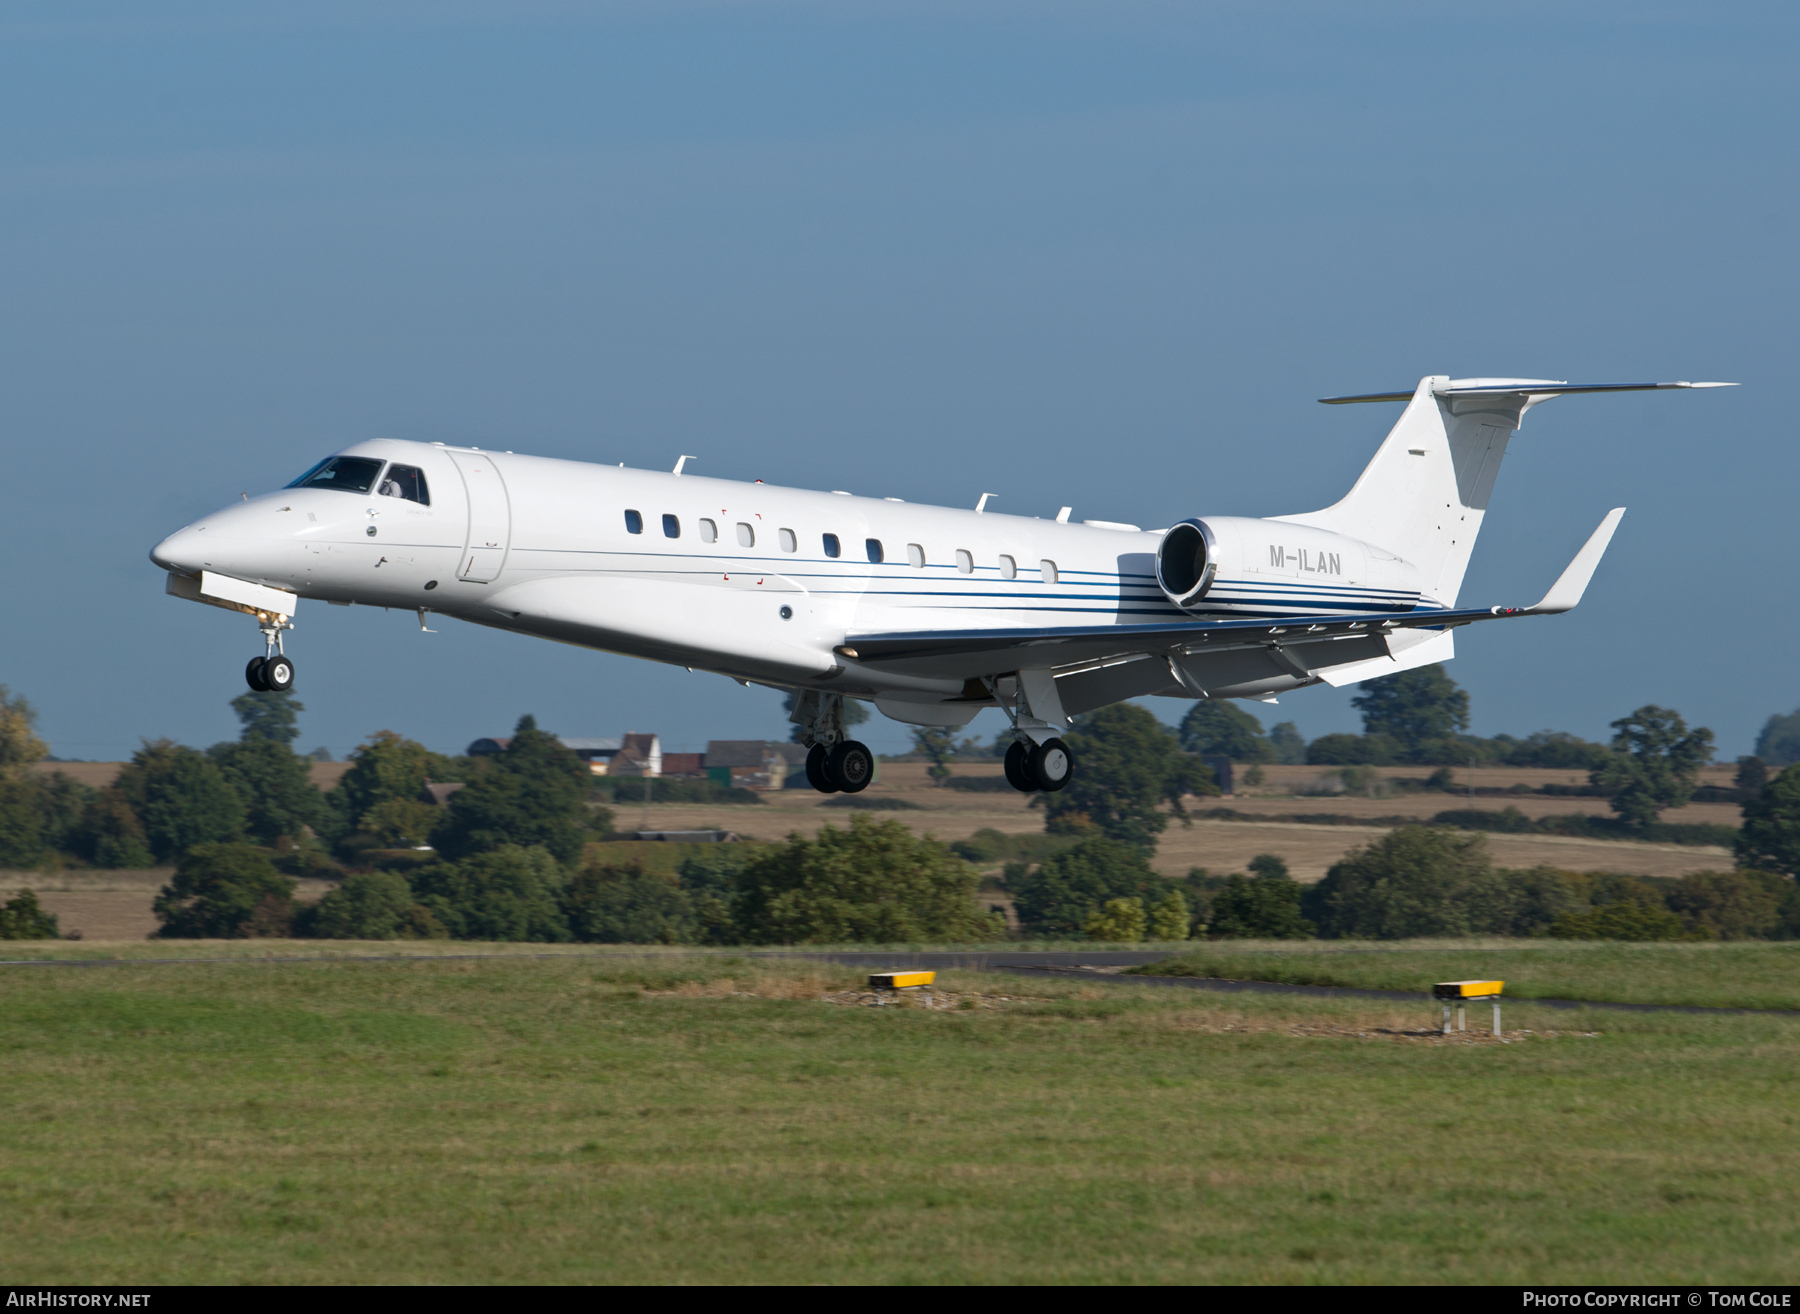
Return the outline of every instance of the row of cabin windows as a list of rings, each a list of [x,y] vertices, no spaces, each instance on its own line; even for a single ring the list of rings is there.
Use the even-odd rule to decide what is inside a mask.
[[[737,522],[735,529],[737,544],[751,549],[756,543],[756,528],[748,522]],[[718,526],[713,519],[701,518],[697,522],[700,541],[710,544],[718,541]],[[779,528],[777,534],[780,551],[791,554],[798,551],[797,535],[790,528]],[[869,562],[880,565],[885,559],[884,546],[878,538],[865,539],[865,552]],[[822,536],[822,551],[827,558],[838,559],[841,555],[841,544],[837,535],[825,532]],[[680,539],[682,532],[680,518],[672,514],[663,514],[662,529],[665,538]],[[926,554],[921,544],[909,543],[906,548],[908,564],[916,569],[926,566]],[[962,574],[972,574],[975,568],[972,553],[959,548],[954,554],[956,569]],[[1001,578],[1009,580],[1017,578],[1018,569],[1015,557],[1001,554],[998,563]],[[640,511],[628,509],[624,512],[626,528],[630,534],[641,534],[645,526]],[[1055,584],[1059,577],[1054,561],[1046,559],[1039,562],[1040,575],[1045,583]]]

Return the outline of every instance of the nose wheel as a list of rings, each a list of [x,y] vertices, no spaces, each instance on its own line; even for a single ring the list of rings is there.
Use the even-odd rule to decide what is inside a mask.
[[[294,627],[285,617],[265,618],[260,612],[258,617],[264,620],[262,630],[267,648],[265,655],[251,659],[245,669],[246,683],[252,691],[285,693],[292,689],[295,677],[294,662],[281,651],[281,632]]]

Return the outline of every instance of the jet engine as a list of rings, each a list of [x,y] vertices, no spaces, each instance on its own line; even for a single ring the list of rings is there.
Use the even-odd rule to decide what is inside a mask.
[[[1410,609],[1421,601],[1418,572],[1411,564],[1374,544],[1292,521],[1235,517],[1187,518],[1164,531],[1155,560],[1158,585],[1173,605],[1194,614],[1216,614],[1242,609],[1260,613]]]

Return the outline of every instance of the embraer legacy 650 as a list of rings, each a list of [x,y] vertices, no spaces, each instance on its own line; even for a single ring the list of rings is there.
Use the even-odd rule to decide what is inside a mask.
[[[799,692],[794,707],[814,788],[855,793],[873,778],[872,755],[845,733],[844,698],[870,699],[888,717],[914,725],[962,727],[985,707],[1001,707],[1014,727],[1005,774],[1020,791],[1062,789],[1076,767],[1062,736],[1073,715],[1136,696],[1263,699],[1320,682],[1338,686],[1452,658],[1454,629],[1472,622],[1567,611],[1577,604],[1624,512],[1612,509],[1544,598],[1531,608],[1456,608],[1457,597],[1509,439],[1530,407],[1564,393],[1731,386],[1706,383],[1600,384],[1430,376],[1412,391],[1325,399],[1326,403],[1407,402],[1403,414],[1346,497],[1322,511],[1260,519],[1206,515],[1153,532],[1118,523],[1025,517],[948,508],[683,475],[684,456],[671,474],[417,442],[375,440],[344,448],[283,489],[227,506],[163,540],[151,553],[173,595],[255,615],[266,645],[245,671],[252,689],[289,690],[295,671],[281,643],[302,598],[432,613]]]

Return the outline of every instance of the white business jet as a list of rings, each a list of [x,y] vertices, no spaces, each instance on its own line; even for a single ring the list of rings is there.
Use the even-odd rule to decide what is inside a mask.
[[[283,489],[230,505],[171,535],[151,551],[173,595],[254,615],[266,645],[245,671],[252,689],[289,690],[296,668],[282,648],[300,599],[417,610],[422,629],[429,613],[794,691],[809,783],[823,792],[859,792],[874,776],[871,752],[845,733],[844,698],[870,699],[887,717],[916,726],[963,727],[984,707],[1002,708],[1014,728],[1005,775],[1021,791],[1062,789],[1076,768],[1062,735],[1077,714],[1139,696],[1264,699],[1320,682],[1339,686],[1452,658],[1454,629],[1479,621],[1564,612],[1577,605],[1624,512],[1612,509],[1542,600],[1532,607],[1456,608],[1458,594],[1510,436],[1533,405],[1567,393],[1722,387],[1717,383],[1596,384],[1429,376],[1409,392],[1326,398],[1324,403],[1407,402],[1402,416],[1346,497],[1321,511],[1261,519],[1207,515],[1155,531],[1104,521],[1045,520],[987,511],[988,493],[971,511],[685,475],[685,456],[670,474],[429,443],[375,440],[343,448]]]

